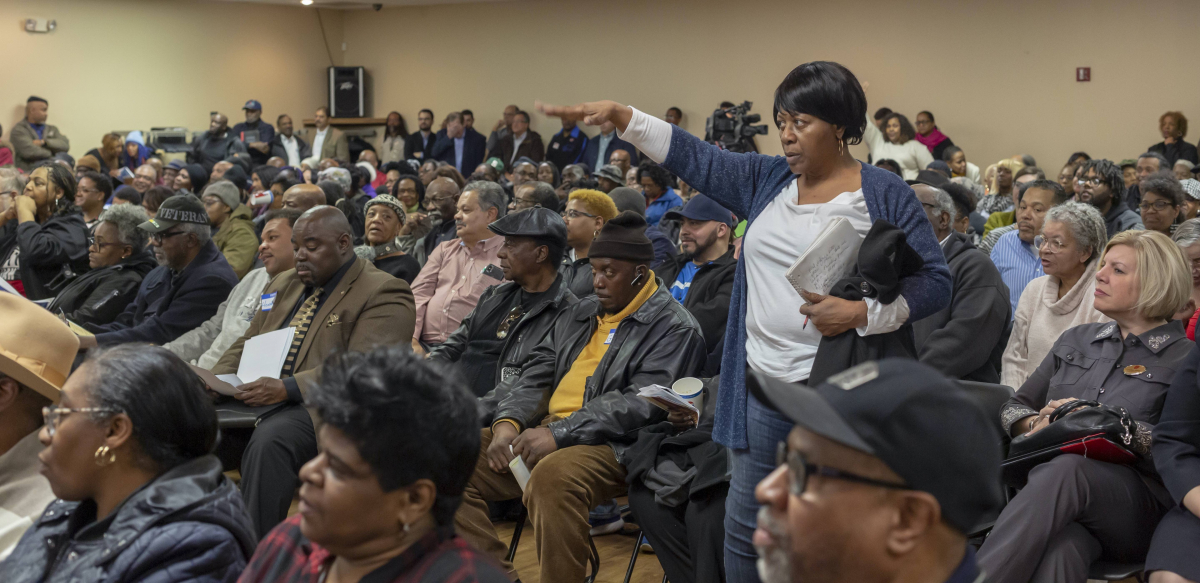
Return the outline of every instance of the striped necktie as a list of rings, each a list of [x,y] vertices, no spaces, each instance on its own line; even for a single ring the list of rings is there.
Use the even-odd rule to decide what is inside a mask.
[[[292,377],[296,357],[299,349],[303,342],[322,293],[322,288],[315,288],[288,325],[295,328],[294,337],[281,373],[281,377]]]

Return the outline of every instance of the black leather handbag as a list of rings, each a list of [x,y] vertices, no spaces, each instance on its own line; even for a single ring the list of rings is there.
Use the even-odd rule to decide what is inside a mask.
[[[1074,400],[1059,406],[1048,417],[1049,425],[1031,435],[1023,434],[1014,438],[1010,444],[1008,458],[1002,465],[1002,476],[1005,483],[1016,488],[1023,487],[1032,468],[1062,454],[1074,454],[1111,463],[1134,464],[1141,458],[1130,447],[1138,428],[1126,409],[1102,404],[1088,400]]]

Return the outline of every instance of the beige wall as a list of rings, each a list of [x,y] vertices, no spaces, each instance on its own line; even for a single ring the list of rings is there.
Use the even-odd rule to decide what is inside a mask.
[[[1003,156],[1028,152],[1052,174],[1074,149],[1116,159],[1133,156],[1159,140],[1155,121],[1165,109],[1180,109],[1193,117],[1192,141],[1200,137],[1200,77],[1195,56],[1200,54],[1189,1],[1134,3],[1098,0],[1081,9],[1079,3],[1016,1],[997,2],[849,0],[822,3],[792,0],[609,0],[518,0],[511,2],[396,8],[373,11],[322,10],[334,63],[366,66],[373,79],[374,116],[399,109],[414,130],[417,110],[431,106],[439,119],[450,109],[473,108],[481,130],[492,124],[508,102],[532,109],[534,99],[560,103],[605,98],[628,102],[659,116],[672,104],[684,109],[687,130],[702,134],[704,119],[719,100],[749,100],[769,120],[773,89],[792,66],[815,59],[839,60],[867,82],[870,109],[885,105],[913,116],[922,108],[935,112],[940,127],[982,167]],[[4,0],[0,7],[0,53],[6,56],[0,94],[0,119],[6,129],[19,119],[25,98],[33,92],[51,100],[50,120],[71,137],[75,156],[96,145],[104,132],[175,124],[203,130],[210,110],[221,110],[237,121],[246,98],[262,100],[268,121],[285,111],[302,120],[325,100],[325,69],[330,64],[313,9],[296,6],[174,0]],[[55,18],[59,30],[39,36],[19,30],[25,17]],[[534,127],[548,139],[558,122],[534,115]],[[776,132],[757,138],[764,152],[779,153]],[[1093,82],[1075,83],[1074,67],[1092,66]]]
[[[1003,2],[852,0],[821,2],[794,0],[665,0],[555,1],[545,0],[346,12],[347,64],[364,65],[374,77],[377,114],[398,108],[413,127],[418,109],[431,106],[439,119],[450,109],[473,108],[480,127],[494,122],[507,102],[531,108],[535,99],[558,103],[607,98],[633,104],[660,117],[673,104],[685,110],[687,129],[702,135],[705,118],[720,100],[751,100],[765,119],[770,119],[774,88],[794,65],[820,59],[840,61],[870,85],[866,92],[871,110],[885,105],[914,117],[923,108],[935,113],[939,126],[981,167],[1016,153],[1032,153],[1049,173],[1056,173],[1071,152],[1084,148],[1093,155],[1118,159],[1135,156],[1158,140],[1157,116],[1171,108],[1193,116],[1192,142],[1200,137],[1200,38],[1195,33],[1194,4],[1178,0],[1148,3],[1101,0],[1087,3],[1010,0]],[[757,140],[764,153],[779,153],[778,134],[774,130]],[[535,115],[534,126],[545,138],[558,129],[556,122]],[[1076,66],[1092,66],[1092,83],[1074,82]]]
[[[71,139],[71,154],[77,157],[99,144],[103,133],[163,126],[184,126],[196,130],[207,129],[209,111],[217,110],[231,117],[231,124],[244,119],[240,107],[251,97],[264,103],[264,118],[272,122],[279,113],[290,112],[295,118],[310,117],[315,107],[327,101],[324,81],[329,63],[314,10],[299,7],[180,0],[3,0],[0,4],[0,54],[4,55],[3,81],[0,85],[0,118],[6,140],[12,125],[24,117],[24,102],[33,93],[50,101],[49,120]],[[340,61],[344,11],[322,11],[334,58]],[[57,30],[47,34],[28,34],[21,28],[26,17],[57,19]]]

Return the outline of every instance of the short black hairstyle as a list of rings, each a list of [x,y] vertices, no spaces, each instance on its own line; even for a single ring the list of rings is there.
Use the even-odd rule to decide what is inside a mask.
[[[134,439],[148,466],[161,472],[213,452],[218,433],[217,416],[211,400],[206,393],[204,382],[178,357],[162,347],[136,344],[123,344],[109,348],[89,350],[85,363],[90,380],[87,392],[91,406],[126,414],[131,419]],[[116,414],[111,412],[92,413],[93,420],[102,421]]]
[[[950,197],[956,208],[956,217],[964,217],[968,216],[975,211],[976,206],[976,202],[972,193],[965,186],[951,182],[941,187]]]
[[[398,189],[401,182],[407,179],[413,182],[418,198],[418,204],[423,204],[426,193],[426,188],[424,182],[416,174],[408,173],[401,171],[401,175],[394,185],[390,194],[398,199]],[[407,167],[411,170],[411,166]]]
[[[438,525],[451,525],[464,490],[475,468],[480,449],[480,427],[476,400],[456,373],[440,363],[418,357],[405,347],[383,345],[367,353],[348,352],[333,355],[325,361],[316,390],[310,392],[309,401],[325,424],[341,432],[356,445],[360,455],[371,468],[382,489],[390,492],[428,478],[436,485],[437,497],[430,512]]]
[[[963,151],[961,147],[952,145],[947,147],[943,150],[942,157],[942,161],[949,162],[953,157],[956,154]]]
[[[468,109],[464,109],[459,113],[463,116],[470,116],[474,118],[475,117],[473,112],[472,111]]]
[[[1183,204],[1185,196],[1180,182],[1169,171],[1152,174],[1138,184],[1143,197],[1148,193],[1153,193],[1164,198],[1170,199],[1173,205],[1177,208]]]
[[[393,161],[386,163],[381,167],[380,171],[386,175],[389,172],[394,170],[400,173],[401,177],[406,175],[415,177],[419,176],[416,170],[411,165],[406,162]]]
[[[914,127],[905,115],[894,112],[886,116],[882,121],[882,125],[885,130],[892,119],[896,119],[900,127],[900,138],[905,142],[915,139],[917,133]],[[886,131],[885,138],[886,140]]]
[[[267,211],[261,224],[264,226],[271,221],[277,219],[286,219],[290,227],[294,227],[295,223],[304,212],[294,208],[280,208]]]
[[[561,203],[553,186],[547,183],[539,181],[532,181],[521,184],[517,189],[523,189],[527,187],[532,187],[531,197],[539,205],[552,211],[559,212]]]
[[[174,191],[170,188],[161,185],[152,187],[142,195],[142,200],[143,206],[147,205],[151,206],[155,209],[158,209],[166,199],[174,195]]]
[[[130,204],[140,206],[143,198],[142,194],[132,187],[124,185],[114,191],[113,198],[126,201]]]
[[[719,104],[719,108],[723,109],[727,109],[735,107],[735,103],[728,101],[723,101]]]
[[[830,124],[844,128],[842,137],[846,144],[854,145],[860,143],[865,131],[867,102],[864,91],[854,74],[837,62],[817,61],[799,65],[788,74],[775,91],[773,111],[774,119],[782,112],[811,115]]]
[[[1158,160],[1159,166],[1158,171],[1171,170],[1173,165],[1162,154],[1155,152],[1147,152],[1138,156],[1138,160],[1145,158],[1153,158]]]
[[[514,115],[516,116],[520,116],[524,118],[525,123],[530,123],[530,116],[527,111],[522,110],[518,110]]]
[[[103,193],[105,202],[109,200],[113,193],[113,187],[112,182],[108,176],[97,172],[89,171],[81,175],[80,179],[85,178],[89,179],[95,184],[96,188]]]
[[[271,181],[270,186],[279,185],[283,186],[283,191],[285,192],[292,187],[303,183],[303,181],[293,172],[280,171]]]
[[[331,117],[330,111],[328,106],[323,105],[318,107],[315,111],[323,111],[324,113],[327,117]]]
[[[1078,151],[1071,154],[1068,160],[1066,165],[1077,165],[1081,161],[1086,162],[1092,159],[1088,153],[1082,151]]]
[[[1112,193],[1112,201],[1114,206],[1121,203],[1123,201],[1125,190],[1123,171],[1120,166],[1107,159],[1093,159],[1088,161],[1084,164],[1081,176],[1085,178],[1089,171],[1094,171],[1104,184],[1108,186]]]
[[[640,182],[644,177],[648,177],[665,192],[671,186],[672,180],[671,174],[666,169],[651,161],[647,161],[638,166],[637,173],[637,180]]]
[[[275,125],[279,125],[279,124],[283,118],[287,117],[287,118],[291,119],[291,116],[285,113],[278,115],[277,118],[277,124]]]
[[[340,200],[345,197],[345,192],[341,185],[338,181],[330,179],[317,181],[317,186],[322,189],[326,197],[326,205],[333,206]]]
[[[428,113],[432,119],[433,116],[434,118],[434,112],[430,109],[426,108],[419,111],[419,114],[424,113]]]
[[[1046,178],[1045,172],[1040,168],[1036,166],[1024,166],[1013,175],[1013,180],[1029,175],[1035,175],[1039,181]]]
[[[900,166],[895,160],[885,158],[875,161],[874,166],[885,169],[892,172],[898,176],[903,177]]]
[[[929,117],[930,121],[936,125],[936,121],[933,115],[930,111],[926,110],[924,110],[917,113],[918,118],[921,114],[925,115]]]
[[[882,107],[877,109],[873,115],[873,119],[877,121],[882,119],[894,112],[889,107]]]
[[[1063,187],[1057,181],[1051,180],[1047,180],[1043,178],[1023,184],[1019,189],[1018,200],[1022,200],[1024,195],[1029,189],[1035,188],[1052,191],[1052,206],[1057,206],[1065,203],[1068,199],[1068,195]]]
[[[672,106],[667,109],[668,113],[673,111],[678,115],[676,116],[682,117],[683,113],[681,109],[678,107]]]

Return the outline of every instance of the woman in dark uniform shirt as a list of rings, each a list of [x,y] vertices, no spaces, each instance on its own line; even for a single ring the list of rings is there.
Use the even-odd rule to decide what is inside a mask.
[[[1196,554],[1200,546],[1200,379],[1197,371],[1200,364],[1200,349],[1193,347],[1169,388],[1161,417],[1154,430],[1152,450],[1156,468],[1175,504],[1166,513],[1155,532],[1145,564],[1151,583],[1169,583],[1183,581],[1200,581],[1200,557]]]
[[[1085,324],[1065,331],[1045,359],[999,414],[1011,436],[1041,431],[1049,424],[1048,415],[1061,404],[1077,398],[1127,409],[1138,425],[1131,448],[1144,456],[1150,456],[1150,436],[1161,414],[1169,385],[1193,346],[1180,323],[1169,319],[1191,296],[1190,270],[1182,252],[1163,234],[1151,231],[1125,231],[1108,242],[1096,279],[1095,308],[1115,321],[1106,323]],[[1076,455],[1062,455],[1032,469],[1027,484],[1005,508],[979,552],[979,563],[992,583],[1024,583],[1030,581],[1084,583],[1090,565],[1098,559],[1138,563],[1145,558],[1154,529],[1172,501],[1157,475]]]
[[[373,262],[375,267],[411,284],[421,268],[416,259],[400,250],[396,240],[404,223],[405,215],[402,203],[392,195],[382,194],[365,203],[365,242],[374,252]]]

